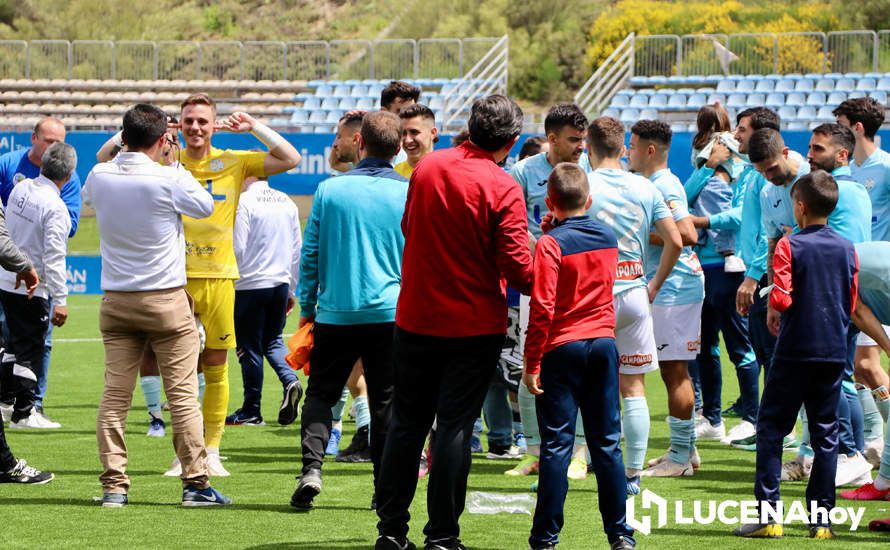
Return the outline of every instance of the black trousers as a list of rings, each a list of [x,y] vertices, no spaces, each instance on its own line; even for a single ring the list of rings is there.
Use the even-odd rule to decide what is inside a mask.
[[[9,447],[5,438],[5,434],[3,425],[4,423],[0,420],[0,472],[9,472],[16,464],[16,460]]]
[[[392,421],[384,452],[377,492],[378,502],[378,530],[381,535],[404,537],[408,534],[409,509],[417,487],[417,459],[435,417],[437,427],[427,497],[428,521],[424,529],[427,543],[446,542],[459,537],[459,518],[464,509],[468,476],[471,463],[470,443],[474,421],[478,416],[493,373],[497,366],[505,335],[499,334],[454,338],[425,336],[402,330],[396,327],[394,342],[394,358],[395,378]]]
[[[0,297],[6,316],[6,320],[9,331],[9,339],[2,360],[8,370],[10,362],[12,367],[15,404],[12,418],[14,422],[29,416],[34,403],[37,386],[37,370],[43,358],[48,319],[50,312],[49,303],[46,299],[35,296],[29,300],[27,296],[0,290]]]
[[[324,452],[329,440],[332,422],[331,408],[340,398],[341,394],[356,361],[362,358],[371,414],[370,435],[370,448],[374,471],[375,487],[390,421],[393,384],[393,359],[392,352],[394,323],[384,323],[353,325],[336,325],[316,323],[314,329],[314,342],[310,357],[310,374],[302,412],[301,429],[303,474],[312,469],[321,469],[324,457]],[[413,476],[416,476],[416,455]]]

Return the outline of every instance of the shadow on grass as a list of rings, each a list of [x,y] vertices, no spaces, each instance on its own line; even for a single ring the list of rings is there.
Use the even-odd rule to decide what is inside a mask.
[[[279,549],[308,550],[317,550],[321,548],[335,550],[366,550],[372,547],[373,543],[373,538],[364,539],[353,538],[341,540],[333,540],[329,539],[313,541],[277,542],[248,547],[244,550],[275,550]],[[473,545],[473,550],[504,550],[501,548],[484,547]]]

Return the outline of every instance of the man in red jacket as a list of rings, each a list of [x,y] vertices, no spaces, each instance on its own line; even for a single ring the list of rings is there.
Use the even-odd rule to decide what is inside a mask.
[[[385,449],[378,487],[379,537],[374,548],[405,550],[416,548],[407,538],[410,505],[417,485],[417,458],[435,417],[438,425],[428,490],[428,521],[424,529],[427,550],[460,550],[458,519],[464,508],[467,479],[471,463],[470,438],[505,337],[507,320],[506,283],[526,295],[530,290],[532,270],[525,204],[521,188],[497,164],[506,158],[522,129],[522,110],[505,96],[493,95],[475,101],[469,122],[469,140],[460,146],[430,153],[413,173],[401,226],[405,236],[401,291],[397,307],[394,346],[395,385],[393,399],[393,416]]]

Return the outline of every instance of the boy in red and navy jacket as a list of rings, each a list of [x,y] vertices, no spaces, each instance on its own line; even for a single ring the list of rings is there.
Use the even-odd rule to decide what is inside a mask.
[[[586,173],[574,163],[559,163],[548,177],[546,203],[554,216],[554,228],[541,237],[536,245],[530,315],[525,347],[524,383],[535,397],[540,426],[541,444],[538,497],[529,543],[532,549],[548,549],[556,546],[563,523],[563,508],[568,486],[566,476],[573,449],[577,414],[580,410],[598,486],[600,509],[606,534],[613,549],[634,548],[633,530],[625,522],[626,483],[620,443],[620,415],[617,352],[614,339],[615,318],[612,295],[618,256],[616,237],[612,229],[585,215],[591,203]]]
[[[810,518],[810,536],[814,538],[833,538],[828,516],[835,503],[835,479],[837,464],[839,427],[837,409],[847,356],[847,337],[851,316],[856,307],[858,262],[853,243],[840,235],[826,224],[838,201],[838,185],[826,171],[817,170],[798,180],[791,191],[795,219],[801,232],[783,237],[776,246],[774,258],[774,286],[770,295],[767,323],[771,331],[778,336],[772,367],[768,372],[758,417],[755,495],[758,501],[775,509],[780,497],[782,438],[792,430],[801,404],[806,408],[814,457],[813,465],[806,491],[806,509],[811,510],[814,504],[825,511]],[[783,535],[782,524],[767,522],[740,526],[734,533],[740,536],[777,538]]]

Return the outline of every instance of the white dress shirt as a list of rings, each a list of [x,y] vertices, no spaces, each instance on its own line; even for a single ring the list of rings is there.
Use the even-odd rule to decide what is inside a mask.
[[[300,252],[302,245],[301,228],[298,208],[286,194],[270,188],[266,181],[257,181],[241,194],[235,220],[234,245],[240,278],[235,283],[235,290],[249,290],[271,288],[286,282],[289,286],[290,296],[294,296],[299,270]]]
[[[12,240],[31,260],[41,281],[34,294],[44,299],[51,297],[55,306],[65,306],[67,297],[66,259],[68,234],[71,228],[71,219],[66,206],[60,196],[60,189],[51,181],[40,174],[36,179],[22,181],[13,187],[8,200],[6,213],[8,229]],[[16,274],[2,270],[0,274],[0,288],[6,291],[21,294],[28,293],[24,284],[15,290]]]
[[[105,291],[131,292],[168,289],[184,286],[186,282],[185,265],[185,245],[181,215],[204,219],[212,213],[214,204],[211,196],[188,171],[180,167],[161,166],[142,152],[122,152],[114,160],[96,165],[87,177],[83,193],[84,200],[95,209],[99,229],[102,264],[101,288]]]

